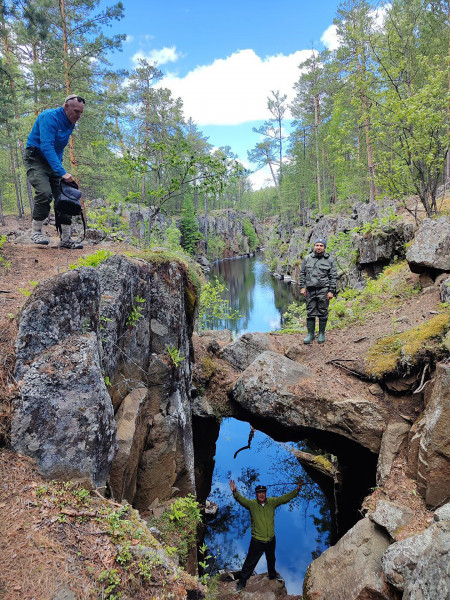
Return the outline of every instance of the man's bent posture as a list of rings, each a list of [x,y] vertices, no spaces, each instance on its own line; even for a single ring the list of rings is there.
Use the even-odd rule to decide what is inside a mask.
[[[28,179],[35,190],[32,227],[32,241],[37,244],[48,245],[48,240],[42,231],[43,224],[49,215],[51,200],[59,195],[60,183],[61,179],[68,183],[73,182],[73,176],[65,170],[62,163],[64,150],[74,129],[76,123],[80,118],[84,109],[85,101],[82,97],[75,95],[70,95],[66,98],[63,106],[55,109],[47,109],[38,116],[28,138],[24,158],[24,162]],[[61,228],[61,236],[60,247],[71,249],[83,248],[71,239],[71,216],[59,212],[56,216]]]

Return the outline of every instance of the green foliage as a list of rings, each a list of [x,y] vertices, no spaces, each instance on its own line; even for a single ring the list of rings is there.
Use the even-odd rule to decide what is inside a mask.
[[[185,360],[185,357],[181,355],[178,348],[167,345],[166,348],[170,357],[171,360],[174,366],[177,367]]]
[[[10,265],[8,261],[4,261],[6,260],[0,255],[0,266],[2,266],[6,268],[9,268]],[[5,235],[1,235],[0,238],[0,251],[7,240],[7,236]]]
[[[26,297],[29,297],[32,293],[33,289],[37,286],[39,282],[37,281],[30,281],[29,284],[31,287],[31,289],[27,288],[18,288],[18,291],[23,295]]]
[[[197,242],[201,239],[201,235],[199,231],[197,220],[195,216],[193,201],[190,195],[184,197],[182,209],[181,224],[181,229],[182,239],[181,243],[184,250],[192,256],[196,253]]]
[[[302,303],[293,302],[288,306],[286,310],[283,314],[283,324],[282,331],[288,331],[286,330],[293,331],[304,330],[305,326],[306,314],[306,305],[304,302]]]
[[[173,219],[170,225],[166,230],[166,242],[169,250],[174,251],[178,251],[183,250],[180,243],[181,237],[181,233],[176,224],[175,220]]]
[[[129,226],[127,220],[119,216],[115,210],[114,205],[87,210],[87,217],[90,227],[102,232],[111,239],[115,241],[123,241],[129,233]]]
[[[126,321],[127,326],[131,326],[132,327],[136,326],[143,316],[143,307],[139,306],[147,301],[138,295],[135,298],[135,303],[132,307],[129,315]]]
[[[79,267],[96,267],[113,254],[108,250],[103,249],[99,249],[98,251],[89,255],[84,257],[80,257],[77,262],[69,265],[69,269],[76,269]]]
[[[197,562],[203,574],[200,576],[200,581],[207,586],[210,575],[206,572],[209,566],[209,562],[212,557],[213,556],[207,553],[207,546],[204,542],[198,549],[201,559]]]
[[[228,300],[222,297],[227,290],[224,284],[220,283],[219,279],[215,277],[214,281],[206,282],[202,287],[200,295],[199,312],[199,329],[208,329],[213,328],[215,323],[219,320],[235,320],[241,317],[239,313],[231,308]]]
[[[99,576],[99,581],[103,584],[102,589],[102,597],[108,600],[114,600],[121,597],[121,596],[114,593],[117,588],[121,585],[121,579],[118,573],[118,569],[108,569],[101,572]]]
[[[222,237],[215,235],[211,235],[208,237],[207,252],[207,258],[210,260],[214,260],[223,258],[223,252],[226,248],[226,244]]]
[[[177,498],[156,522],[156,525],[161,532],[164,543],[176,548],[181,564],[185,564],[188,558],[189,552],[196,542],[197,528],[202,519],[198,503],[191,494],[183,498]]]
[[[243,223],[243,233],[248,239],[249,248],[253,251],[257,248],[258,244],[258,238],[251,222],[250,219],[245,219]]]

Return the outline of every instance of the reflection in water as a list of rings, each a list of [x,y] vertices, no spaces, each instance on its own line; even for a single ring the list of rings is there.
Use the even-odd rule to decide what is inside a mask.
[[[240,335],[247,332],[266,332],[275,330],[280,328],[282,324],[282,317],[288,305],[295,300],[303,300],[298,286],[282,282],[271,275],[263,261],[263,256],[259,255],[255,257],[220,261],[214,264],[210,273],[211,279],[217,276],[220,282],[228,288],[228,298],[232,309],[237,310],[241,317],[237,322],[230,323],[223,321],[218,321],[215,325],[214,329],[230,328],[235,335]]]
[[[300,594],[305,573],[311,560],[322,553],[329,545],[329,511],[325,498],[320,490],[306,474],[286,445],[278,443],[257,430],[250,449],[241,452],[233,459],[234,452],[246,442],[249,432],[249,424],[231,419],[225,419],[222,424],[216,448],[215,466],[210,499],[219,505],[219,513],[207,529],[205,541],[208,546],[208,553],[216,557],[215,569],[222,568],[238,569],[242,566],[250,540],[250,517],[248,511],[239,505],[232,496],[228,484],[230,478],[235,479],[238,489],[247,497],[254,498],[254,487],[260,482],[269,486],[268,495],[277,496],[292,490],[298,477],[305,481],[301,494],[288,504],[277,508],[275,523],[277,546],[277,569],[285,579],[289,594]],[[264,555],[255,570],[259,573],[267,571]],[[301,443],[292,445],[304,447]]]
[[[240,491],[247,497],[254,497],[254,488],[257,483],[269,484],[268,495],[277,496],[292,490],[298,477],[302,478],[305,484],[299,496],[288,504],[277,508],[275,523],[277,546],[277,569],[285,579],[289,594],[301,594],[303,580],[308,564],[330,546],[330,513],[325,497],[318,486],[308,477],[296,459],[284,444],[279,444],[257,430],[250,449],[240,452],[234,460],[234,453],[247,443],[250,424],[226,418],[222,423],[216,447],[215,465],[210,500],[219,504],[219,514],[206,530],[205,540],[208,546],[208,553],[216,557],[215,569],[222,568],[240,569],[246,556],[250,539],[250,517],[248,512],[233,499],[228,484],[230,478],[235,480]],[[210,274],[211,278],[217,277],[228,289],[230,306],[243,316],[235,323],[216,322],[215,329],[228,328],[237,336],[247,332],[268,332],[282,327],[282,316],[291,302],[303,300],[298,286],[285,283],[272,277],[260,256],[256,257],[222,261],[214,264]],[[255,570],[259,573],[267,571],[264,555]],[[306,450],[303,443],[292,444]]]

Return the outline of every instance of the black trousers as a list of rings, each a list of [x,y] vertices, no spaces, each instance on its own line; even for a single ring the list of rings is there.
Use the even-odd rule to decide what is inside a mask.
[[[44,157],[40,155],[36,149],[30,148],[26,148],[24,156],[24,163],[27,173],[28,178],[35,191],[33,214],[33,220],[42,221],[46,219],[50,212],[51,201],[59,195],[60,191],[60,183],[61,177],[55,174],[49,164]],[[58,218],[60,223],[70,225],[72,221],[71,216],[58,212]]]
[[[248,553],[241,571],[240,579],[245,582],[250,578],[261,556],[265,553],[266,557],[269,577],[276,577],[275,562],[275,551],[276,541],[274,536],[269,542],[262,542],[252,537],[250,543]]]
[[[307,288],[306,302],[307,318],[319,317],[319,319],[328,319],[328,311],[329,301],[326,297],[328,292],[328,288]]]

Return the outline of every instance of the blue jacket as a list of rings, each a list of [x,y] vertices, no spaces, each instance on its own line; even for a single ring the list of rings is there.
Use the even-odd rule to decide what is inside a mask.
[[[62,164],[64,149],[75,126],[70,122],[65,113],[63,106],[55,109],[48,109],[42,112],[37,118],[27,140],[27,147],[35,147],[39,149],[56,175],[63,176],[66,172]]]

